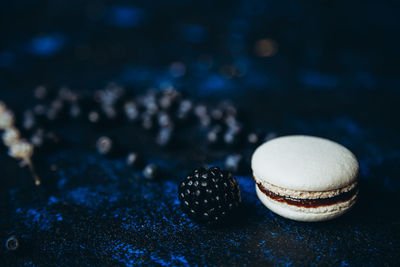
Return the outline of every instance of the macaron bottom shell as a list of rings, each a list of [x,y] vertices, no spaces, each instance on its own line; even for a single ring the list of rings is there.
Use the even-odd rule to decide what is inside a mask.
[[[277,214],[283,217],[294,220],[299,221],[308,222],[312,222],[325,221],[333,219],[342,215],[348,211],[352,208],[356,201],[357,195],[356,195],[351,199],[347,201],[334,204],[329,206],[333,208],[332,211],[310,212],[312,210],[306,208],[306,211],[300,210],[296,210],[296,207],[292,207],[290,205],[273,200],[268,197],[260,190],[256,183],[256,192],[258,197],[265,206],[272,211]]]

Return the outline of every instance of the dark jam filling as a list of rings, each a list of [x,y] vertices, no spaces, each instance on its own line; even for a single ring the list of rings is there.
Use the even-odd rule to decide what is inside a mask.
[[[349,191],[330,198],[312,199],[299,199],[281,196],[270,191],[265,188],[259,183],[257,183],[258,187],[265,195],[274,200],[292,205],[309,208],[315,208],[321,206],[327,206],[341,202],[347,201],[351,199],[357,192],[357,185]]]

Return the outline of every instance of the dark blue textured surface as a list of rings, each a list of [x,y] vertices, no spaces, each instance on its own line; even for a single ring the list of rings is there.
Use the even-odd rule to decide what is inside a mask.
[[[364,262],[375,264],[396,262],[398,250],[398,215],[390,213],[397,208],[399,187],[397,177],[374,178],[369,175],[362,177],[360,202],[348,215],[330,222],[309,224],[290,221],[273,214],[261,205],[254,192],[254,183],[250,177],[238,177],[244,202],[238,215],[241,219],[224,229],[209,229],[194,223],[181,213],[177,196],[176,180],[172,177],[158,182],[146,182],[128,168],[122,160],[106,160],[89,152],[77,157],[75,151],[68,151],[53,154],[48,164],[58,163],[61,168],[47,178],[55,181],[53,190],[40,190],[33,187],[15,188],[9,191],[3,204],[1,222],[8,232],[17,234],[23,243],[22,251],[15,253],[6,252],[3,261],[10,262],[45,264],[56,261],[60,264],[130,264],[158,263],[162,265],[193,264],[264,263],[286,264],[303,263],[357,265]],[[390,161],[390,157],[386,159],[360,158],[361,162],[368,161],[368,166],[373,167],[379,160]],[[361,172],[368,172],[363,166]],[[376,200],[372,196],[381,198]]]
[[[125,86],[130,93],[139,93],[148,87],[163,88],[172,85],[197,101],[210,103],[230,97],[238,105],[247,127],[279,134],[309,134],[329,138],[346,146],[356,154],[360,163],[360,200],[350,213],[333,221],[313,224],[290,221],[275,215],[262,206],[256,197],[249,169],[238,178],[244,203],[232,223],[221,229],[211,229],[195,224],[182,214],[177,197],[177,183],[193,168],[204,163],[220,165],[227,153],[242,152],[248,160],[253,148],[210,149],[193,134],[182,134],[182,146],[165,149],[158,148],[151,137],[142,130],[130,125],[98,129],[81,122],[63,121],[50,126],[65,140],[65,145],[37,156],[35,160],[44,185],[35,188],[26,169],[22,169],[1,150],[0,161],[0,265],[96,265],[266,265],[356,265],[399,266],[400,236],[400,219],[398,214],[400,201],[400,128],[398,123],[400,42],[398,35],[400,28],[399,1],[333,2],[259,1],[144,1],[132,3],[124,1],[35,1],[22,0],[0,2],[0,97],[16,111],[20,121],[20,113],[34,103],[31,90],[40,83],[55,86],[67,85],[78,91],[92,91],[104,86],[110,81],[116,81]],[[123,158],[106,159],[94,153],[93,140],[102,134],[112,134],[124,145],[160,165],[165,172],[158,182],[146,182],[138,172],[127,167]],[[260,39],[271,39],[277,44],[275,54],[269,57],[259,57],[255,46]],[[22,244],[17,251],[10,252],[2,245],[10,235],[16,235]]]

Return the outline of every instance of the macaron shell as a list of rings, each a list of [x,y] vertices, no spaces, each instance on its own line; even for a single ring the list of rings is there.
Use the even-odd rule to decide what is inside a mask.
[[[334,211],[328,212],[315,213],[304,211],[292,209],[289,205],[275,201],[270,199],[263,193],[259,189],[256,184],[256,192],[258,197],[265,206],[272,211],[277,214],[283,217],[297,221],[310,222],[324,221],[328,220],[333,219],[340,216],[350,210],[356,201],[355,202],[355,198],[344,203],[340,203],[345,207],[335,209],[335,205],[341,205],[339,204],[332,205],[332,210]]]
[[[252,167],[254,175],[259,179],[280,187],[294,190],[313,191],[325,191],[344,187],[354,182],[357,178],[359,166],[356,158],[353,153],[341,145],[323,138],[308,136],[295,135],[277,138],[265,143],[256,149],[252,157]]]

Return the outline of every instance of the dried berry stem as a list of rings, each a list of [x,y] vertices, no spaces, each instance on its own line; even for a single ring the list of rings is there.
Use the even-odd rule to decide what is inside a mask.
[[[24,159],[28,166],[35,182],[35,185],[38,186],[41,184],[41,180],[38,175],[37,175],[32,162],[30,159],[31,158],[26,158]]]

